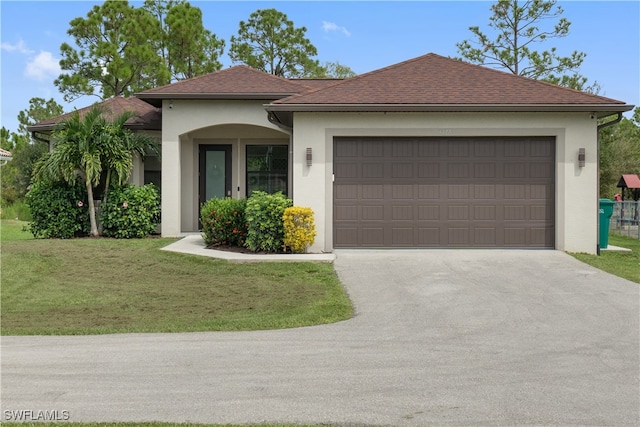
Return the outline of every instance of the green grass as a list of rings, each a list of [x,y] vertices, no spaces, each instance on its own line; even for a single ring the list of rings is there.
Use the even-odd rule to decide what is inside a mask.
[[[572,255],[579,260],[599,269],[640,284],[640,240],[622,236],[609,235],[609,245],[631,249],[632,253],[602,251],[600,256],[586,254],[580,253]]]
[[[0,219],[6,219],[13,220],[18,219],[22,221],[31,221],[32,217],[29,208],[24,201],[18,201],[10,205],[3,204],[0,210]]]
[[[149,332],[226,331],[291,328],[340,321],[352,317],[352,306],[330,263],[297,262],[240,264],[204,257],[172,253],[159,250],[174,240],[158,238],[124,240],[108,239],[89,239],[54,240],[33,239],[29,233],[21,231],[25,223],[2,221],[1,233],[2,289],[1,335],[62,335]]]

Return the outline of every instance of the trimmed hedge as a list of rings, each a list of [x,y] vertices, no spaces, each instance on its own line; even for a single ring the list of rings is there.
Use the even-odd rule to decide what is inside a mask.
[[[155,232],[160,220],[160,196],[157,188],[152,183],[141,186],[129,185],[112,188],[109,193],[107,203],[101,206],[100,222],[103,228],[103,235],[108,237],[123,238],[142,238]]]
[[[88,235],[90,228],[89,222],[88,201],[85,187],[81,180],[77,180],[73,185],[63,181],[57,182],[49,182],[43,181],[33,183],[25,197],[25,201],[31,212],[32,220],[29,224],[29,229],[35,238],[60,238],[64,239]]]
[[[204,203],[201,207],[201,213],[200,217],[204,241],[207,246],[236,246],[240,247],[244,246],[247,233],[247,228],[245,217],[246,200],[242,199],[222,198],[224,199],[214,198]]]
[[[281,193],[269,194],[259,191],[254,191],[251,196],[247,201],[245,215],[248,226],[245,246],[252,251],[278,252],[283,251],[284,247],[283,241],[284,237],[284,230],[283,219],[284,210],[292,205],[292,201]]]

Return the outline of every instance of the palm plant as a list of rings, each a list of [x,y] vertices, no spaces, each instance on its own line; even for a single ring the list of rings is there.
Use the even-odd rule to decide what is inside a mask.
[[[71,184],[78,176],[84,181],[88,197],[90,224],[91,228],[90,235],[94,237],[99,236],[94,199],[94,189],[99,185],[102,175],[106,173],[106,186],[104,196],[105,204],[107,198],[108,190],[114,175],[119,184],[125,183],[129,178],[133,164],[133,154],[143,155],[149,150],[157,152],[157,145],[151,136],[132,132],[124,127],[125,122],[132,117],[132,113],[125,113],[110,122],[104,118],[103,110],[99,106],[95,106],[82,116],[76,110],[70,118],[58,124],[52,136],[53,149],[40,161],[35,170],[35,179],[62,179]]]

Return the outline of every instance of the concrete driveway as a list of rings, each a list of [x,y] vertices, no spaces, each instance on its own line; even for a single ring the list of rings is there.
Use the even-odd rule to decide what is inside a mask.
[[[441,425],[640,425],[639,285],[593,269],[558,251],[448,251],[338,251],[335,266],[356,305],[357,315],[349,321],[324,326],[278,331],[221,333],[149,334],[65,337],[2,337],[2,421],[14,416],[13,410],[56,411],[74,421],[133,421],[152,420],[181,422],[250,423],[275,422],[410,426]]]

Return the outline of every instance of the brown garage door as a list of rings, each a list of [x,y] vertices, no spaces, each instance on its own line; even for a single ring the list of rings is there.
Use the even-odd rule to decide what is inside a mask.
[[[369,138],[336,137],[334,143],[334,248],[416,247],[511,248],[554,248],[555,139],[551,137],[516,138]]]

